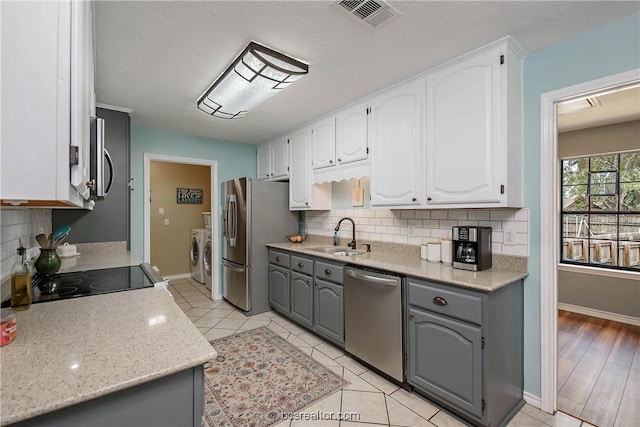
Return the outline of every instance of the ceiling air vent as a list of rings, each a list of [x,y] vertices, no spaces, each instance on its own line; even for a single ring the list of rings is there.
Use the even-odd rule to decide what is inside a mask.
[[[335,3],[338,6],[348,11],[350,15],[356,18],[360,21],[366,23],[375,29],[388,22],[399,15],[401,14],[386,2],[381,0],[343,0]]]

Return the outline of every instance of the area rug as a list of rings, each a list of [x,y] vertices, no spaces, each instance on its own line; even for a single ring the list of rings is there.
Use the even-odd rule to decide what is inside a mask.
[[[266,327],[260,327],[212,341],[212,345],[218,353],[218,358],[205,364],[205,424],[211,427],[264,427],[272,425],[305,408],[350,383],[331,371]]]

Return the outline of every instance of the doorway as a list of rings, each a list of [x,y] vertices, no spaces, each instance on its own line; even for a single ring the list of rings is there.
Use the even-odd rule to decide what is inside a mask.
[[[184,258],[186,265],[190,265],[189,257],[191,228],[203,228],[204,224],[201,212],[206,211],[211,213],[211,230],[213,242],[219,242],[218,208],[219,204],[217,161],[155,154],[144,153],[144,262],[151,262],[152,252],[161,258],[166,255],[159,251],[152,251],[152,239],[159,238],[163,242],[154,242],[154,247],[160,246],[169,246],[169,252],[180,258]],[[153,194],[152,189],[152,162],[156,167],[164,164],[167,168],[168,173],[179,173],[182,177],[182,171],[188,171],[192,166],[194,171],[203,168],[208,169],[209,185],[205,185],[209,194],[203,194],[203,200],[208,200],[209,204],[187,203],[178,203],[178,188],[182,188],[177,181],[163,191],[166,206],[162,206],[152,203]],[[196,210],[195,219],[188,226],[184,225],[180,231],[184,236],[184,246],[175,241],[183,242],[182,238],[166,238],[164,231],[169,229],[174,223],[178,226],[186,211]],[[219,245],[214,243],[212,247],[212,282],[211,299],[221,299],[221,294],[219,287],[219,271],[216,267],[219,256]],[[169,271],[168,275],[175,277],[190,277],[190,266],[181,269],[189,269],[176,275],[174,271]],[[193,200],[185,200],[181,197],[181,202],[193,202]],[[178,208],[187,208],[183,211],[175,212]],[[181,267],[172,266],[168,269],[173,269]],[[166,275],[160,266],[161,274]],[[186,180],[185,189],[190,181]],[[160,197],[158,193],[156,200]]]
[[[638,85],[639,69],[622,73],[545,93],[541,95],[541,132],[540,189],[541,198],[540,203],[540,230],[548,230],[540,235],[541,349],[541,409],[552,414],[558,409],[558,273],[557,268],[559,257],[560,226],[559,222],[560,214],[558,144],[558,126],[556,108],[557,104],[567,101],[599,95]]]

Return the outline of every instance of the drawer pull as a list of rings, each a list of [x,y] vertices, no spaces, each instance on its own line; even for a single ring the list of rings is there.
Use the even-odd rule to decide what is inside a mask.
[[[440,306],[445,306],[448,304],[446,300],[443,298],[438,296],[433,298],[433,303]]]
[[[326,274],[324,275],[331,276],[332,273],[330,269],[326,268],[328,269],[325,269],[324,273]]]
[[[275,259],[278,263],[280,261],[280,257],[278,256],[277,255]]]
[[[299,268],[301,268],[305,265],[301,262],[299,262],[298,265]]]

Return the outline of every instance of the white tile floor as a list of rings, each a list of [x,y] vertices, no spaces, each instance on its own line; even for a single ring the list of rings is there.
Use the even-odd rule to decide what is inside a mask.
[[[213,301],[208,297],[209,291],[202,285],[190,279],[172,280],[172,292],[177,303],[209,341],[245,330],[266,326],[321,363],[348,380],[351,384],[304,410],[307,414],[317,411],[347,414],[353,412],[359,415],[358,421],[317,421],[293,420],[280,423],[277,427],[289,426],[338,427],[393,426],[403,427],[464,426],[460,421],[414,394],[408,392],[373,372],[347,355],[343,351],[274,312],[270,312],[248,317],[224,301]],[[559,412],[554,417],[526,404],[508,425],[512,427],[528,426],[589,427],[589,424]]]

